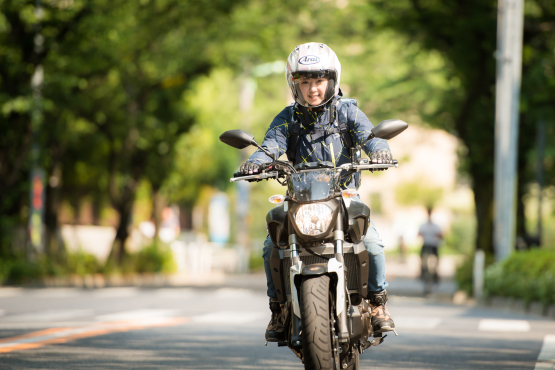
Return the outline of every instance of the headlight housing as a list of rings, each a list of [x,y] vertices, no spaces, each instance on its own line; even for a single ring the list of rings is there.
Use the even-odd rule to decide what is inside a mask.
[[[297,211],[295,215],[295,223],[300,232],[305,235],[319,235],[324,233],[329,229],[333,216],[333,211],[329,206],[319,203],[310,204],[302,205]]]

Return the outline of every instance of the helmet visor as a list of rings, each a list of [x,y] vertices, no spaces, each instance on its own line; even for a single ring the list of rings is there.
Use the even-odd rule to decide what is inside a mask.
[[[297,102],[304,106],[319,107],[325,104],[335,95],[336,77],[337,74],[335,70],[321,70],[319,71],[301,71],[292,73],[293,87],[294,95]],[[307,102],[304,98],[302,94],[301,87],[301,83],[309,79],[321,79],[326,78],[328,82],[327,87],[324,98],[320,103],[316,105],[312,105]]]

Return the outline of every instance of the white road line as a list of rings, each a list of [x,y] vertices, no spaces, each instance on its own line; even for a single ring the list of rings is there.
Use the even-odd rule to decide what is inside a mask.
[[[179,312],[179,310],[161,309],[141,309],[137,310],[134,310],[114,313],[97,316],[95,319],[98,321],[115,321],[134,320],[141,319],[160,318],[174,316]]]
[[[546,335],[539,355],[534,370],[555,370],[555,335]]]
[[[509,320],[487,319],[482,319],[479,323],[478,329],[481,331],[500,332],[526,332],[530,331],[530,325],[528,321],[522,320]]]
[[[442,319],[438,318],[413,317],[408,317],[396,316],[394,319],[395,325],[397,329],[428,329],[428,330],[436,328],[441,323]]]
[[[5,314],[5,310],[1,309],[0,310],[0,316],[3,316]]]
[[[237,311],[219,311],[212,313],[196,316],[192,318],[192,322],[199,323],[222,324],[234,325],[243,324],[256,321],[263,318],[267,318],[271,315],[259,312]]]
[[[94,311],[90,309],[74,309],[72,310],[48,310],[28,313],[16,315],[10,315],[4,316],[0,319],[0,323],[27,322],[44,322],[59,321],[71,319],[78,317],[91,316],[94,314]]]

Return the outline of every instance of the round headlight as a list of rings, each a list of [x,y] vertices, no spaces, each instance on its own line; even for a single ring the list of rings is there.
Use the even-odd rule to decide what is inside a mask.
[[[324,204],[307,204],[300,207],[295,215],[295,222],[300,232],[305,235],[318,235],[327,231],[332,221],[333,212],[331,208]]]

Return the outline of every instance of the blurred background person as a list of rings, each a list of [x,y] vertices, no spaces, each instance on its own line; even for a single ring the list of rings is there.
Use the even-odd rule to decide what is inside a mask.
[[[433,274],[433,281],[437,283],[439,279],[437,269],[439,259],[438,250],[443,238],[443,234],[440,227],[432,221],[432,206],[427,207],[428,221],[420,226],[418,234],[422,239],[423,243],[420,255],[421,257],[421,279],[426,279],[426,273],[429,272]],[[428,260],[428,256],[435,256],[435,264]]]

